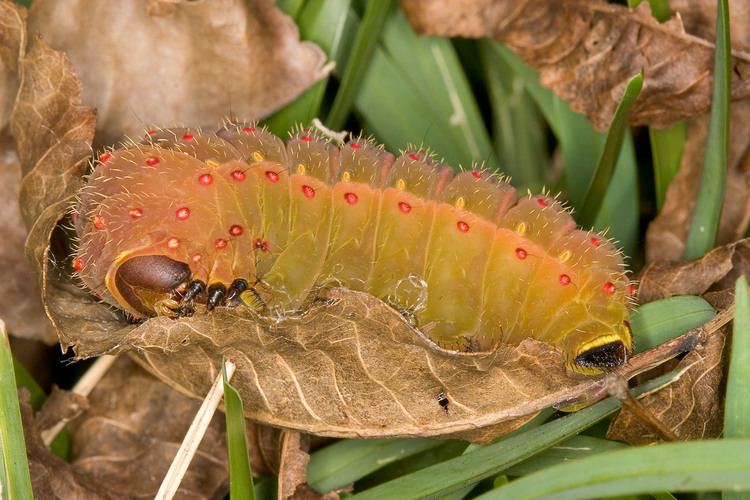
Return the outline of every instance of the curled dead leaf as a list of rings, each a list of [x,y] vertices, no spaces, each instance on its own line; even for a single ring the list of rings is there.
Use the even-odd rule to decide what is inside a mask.
[[[68,54],[83,83],[83,102],[97,109],[100,119],[97,128],[97,145],[112,144],[125,136],[140,137],[150,125],[188,124],[197,126],[217,123],[230,114],[249,119],[260,119],[291,100],[331,70],[324,66],[325,54],[314,44],[300,41],[296,25],[277,8],[272,0],[228,0],[219,2],[165,1],[104,2],[93,0],[36,0],[33,4],[29,19],[30,33],[41,33],[50,46]]]
[[[0,132],[6,127],[15,98],[18,87],[18,63],[25,38],[26,10],[10,1],[1,1],[0,6]]]
[[[661,24],[652,17],[646,1],[636,10],[598,0],[568,0],[551,2],[543,0],[401,0],[412,26],[424,34],[441,36],[490,37],[506,45],[539,71],[541,82],[570,103],[573,109],[585,114],[599,130],[607,128],[628,80],[642,69],[644,73],[643,88],[631,111],[630,119],[632,124],[664,127],[676,121],[705,113],[710,107],[712,82],[713,46],[711,42],[686,33],[678,17]],[[750,54],[736,49],[733,55],[733,98],[741,99],[750,95]]]

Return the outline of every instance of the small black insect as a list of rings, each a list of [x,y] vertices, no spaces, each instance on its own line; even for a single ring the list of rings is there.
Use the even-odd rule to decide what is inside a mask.
[[[445,393],[441,391],[438,395],[438,402],[441,407],[446,414],[448,414],[449,410],[449,400]]]

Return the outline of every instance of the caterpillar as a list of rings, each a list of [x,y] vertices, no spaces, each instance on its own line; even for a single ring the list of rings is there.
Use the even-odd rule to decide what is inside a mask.
[[[481,169],[457,171],[415,147],[396,157],[371,141],[360,137],[336,146],[313,130],[297,129],[286,142],[254,124],[228,123],[213,134],[196,129],[149,130],[141,143],[132,142],[100,154],[79,196],[74,219],[78,242],[71,265],[86,287],[98,297],[137,318],[161,315],[176,317],[193,314],[197,303],[210,311],[219,306],[245,306],[270,315],[302,310],[326,287],[341,286],[370,293],[392,305],[439,346],[462,351],[490,350],[499,343],[517,344],[529,337],[550,343],[564,354],[568,368],[576,373],[598,374],[625,363],[632,349],[628,306],[633,287],[625,274],[622,257],[614,245],[600,234],[578,229],[568,209],[548,193],[520,196],[503,176]]]

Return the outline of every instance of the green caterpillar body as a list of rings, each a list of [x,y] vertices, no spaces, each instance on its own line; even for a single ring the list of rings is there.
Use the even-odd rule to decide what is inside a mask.
[[[570,368],[579,373],[596,374],[624,363],[633,346],[627,320],[630,287],[619,251],[601,235],[576,229],[575,221],[559,201],[546,195],[521,196],[500,176],[479,170],[456,172],[419,150],[406,151],[396,158],[368,140],[356,139],[338,147],[309,131],[298,131],[285,143],[267,131],[253,126],[232,124],[213,134],[185,129],[149,131],[146,141],[101,154],[78,201],[76,229],[80,240],[73,266],[85,284],[99,297],[139,318],[158,314],[179,315],[193,302],[207,302],[209,306],[242,304],[278,313],[303,309],[322,287],[341,286],[374,294],[400,310],[440,346],[462,350],[487,350],[499,343],[518,343],[529,336],[555,345],[565,354]]]

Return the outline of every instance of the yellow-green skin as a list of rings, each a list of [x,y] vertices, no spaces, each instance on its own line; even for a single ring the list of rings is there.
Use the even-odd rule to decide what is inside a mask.
[[[435,163],[421,151],[410,151],[396,158],[366,140],[355,140],[338,148],[304,131],[293,136],[286,144],[268,132],[248,126],[227,126],[215,134],[173,129],[153,133],[144,144],[132,144],[102,155],[79,199],[77,226],[80,241],[75,266],[86,285],[97,295],[139,317],[144,316],[119,293],[114,281],[119,266],[135,256],[162,255],[189,265],[192,279],[227,285],[239,277],[262,288],[269,308],[276,313],[298,309],[323,287],[340,286],[372,293],[410,316],[423,331],[443,347],[465,350],[487,350],[499,343],[516,344],[529,337],[555,344],[566,356],[570,367],[577,372],[596,373],[602,369],[576,365],[573,360],[588,350],[619,341],[628,354],[633,345],[628,326],[628,283],[619,252],[602,236],[577,229],[569,213],[555,199],[542,195],[520,197],[503,179],[487,172],[465,171],[457,174],[449,167]],[[175,294],[147,293],[151,305]]]

